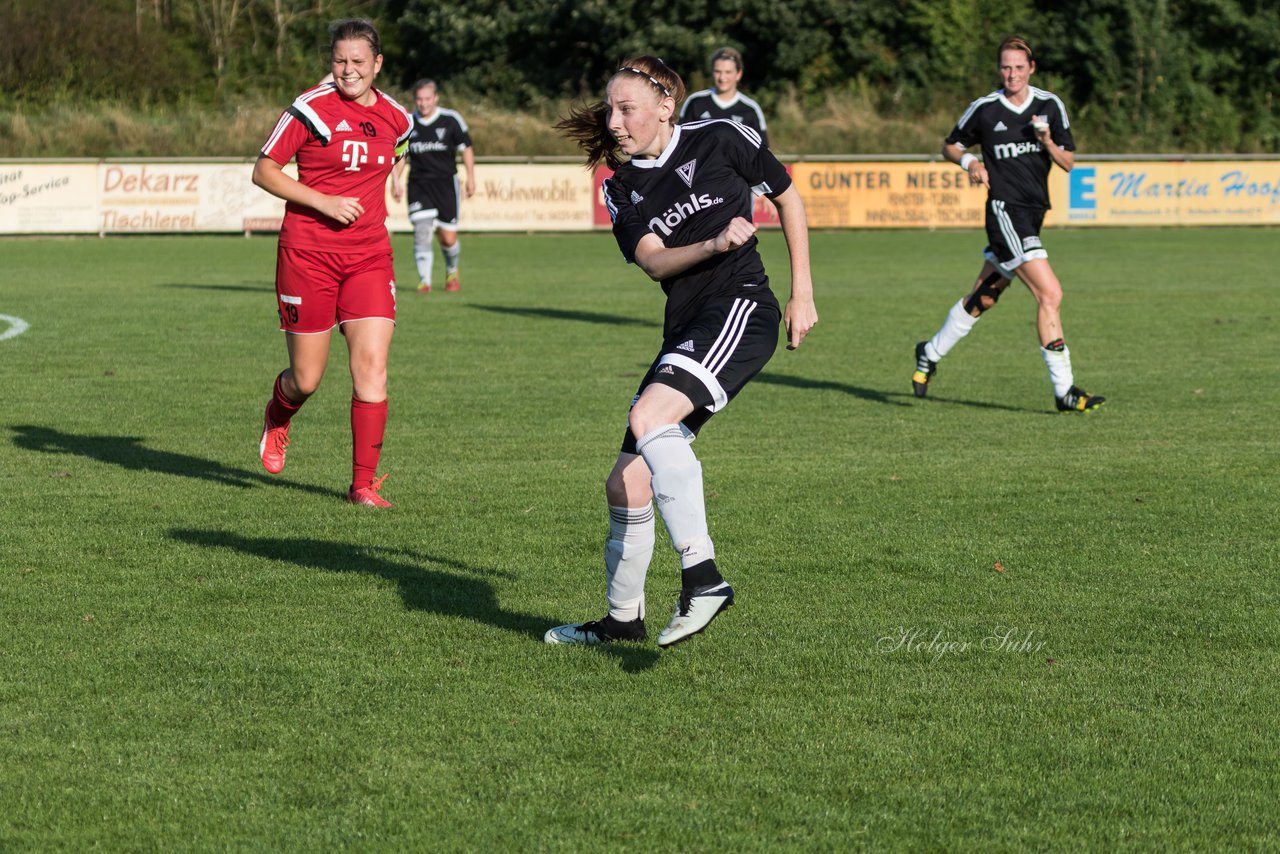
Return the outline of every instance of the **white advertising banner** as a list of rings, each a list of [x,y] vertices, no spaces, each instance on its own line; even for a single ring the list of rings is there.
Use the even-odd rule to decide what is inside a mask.
[[[0,233],[94,233],[98,231],[100,218],[97,183],[99,163],[8,163],[0,164]]]
[[[253,164],[244,162],[214,163],[171,163],[165,162],[131,163],[107,162],[100,165],[101,222],[96,230],[104,233],[207,232],[269,231],[278,229],[284,210],[284,203],[254,185],[251,180]]]
[[[522,164],[478,163],[476,167],[476,191],[474,197],[462,199],[459,220],[460,231],[560,231],[589,230],[593,228],[593,196],[592,173],[575,164]],[[395,202],[388,191],[387,200],[390,216],[388,224],[392,231],[411,231],[406,200]],[[466,173],[459,173],[460,183]]]

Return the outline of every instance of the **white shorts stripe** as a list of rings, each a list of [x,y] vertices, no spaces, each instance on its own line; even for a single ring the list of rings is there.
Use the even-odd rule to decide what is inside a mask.
[[[755,301],[736,299],[724,328],[703,362],[713,374],[719,373],[728,362],[743,337],[750,316],[758,305]]]
[[[683,369],[692,375],[705,386],[712,397],[712,403],[708,408],[711,412],[716,412],[725,406],[728,401],[727,393],[714,375],[703,365],[685,355],[677,353],[668,353],[663,355],[659,361],[659,365],[669,365]]]
[[[993,200],[991,204],[999,227],[1009,250],[1016,260],[1022,253],[1021,241],[1005,209],[1004,202]]]

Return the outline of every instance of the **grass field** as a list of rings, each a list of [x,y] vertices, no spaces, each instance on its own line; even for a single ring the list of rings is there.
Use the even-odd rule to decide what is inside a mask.
[[[1055,414],[1026,291],[1011,291],[942,365],[926,402],[910,394],[913,344],[933,331],[977,270],[977,233],[816,233],[812,239],[821,323],[799,352],[784,352],[695,443],[706,473],[712,536],[739,603],[703,635],[673,649],[546,647],[548,626],[603,615],[604,488],[634,388],[658,344],[661,293],[621,262],[609,236],[464,236],[463,292],[422,297],[405,288],[391,364],[391,417],[383,460],[392,512],[351,507],[339,500],[349,481],[348,381],[340,342],[325,385],[296,419],[286,471],[272,478],[255,459],[262,409],[284,355],[271,295],[275,241],[265,238],[7,240],[0,244],[0,311],[31,326],[0,344],[0,849],[803,850],[1276,850],[1280,714],[1278,385],[1280,241],[1275,230],[1051,231],[1047,243],[1068,294],[1063,316],[1080,384],[1110,401],[1089,417]],[[662,530],[648,586],[650,636],[666,623],[679,581]],[[785,248],[776,233],[763,242],[777,291],[786,294]],[[396,238],[401,280],[413,282],[407,237]]]

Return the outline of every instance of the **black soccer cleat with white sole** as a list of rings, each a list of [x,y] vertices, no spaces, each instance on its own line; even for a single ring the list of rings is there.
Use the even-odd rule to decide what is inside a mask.
[[[657,643],[659,647],[669,647],[703,631],[717,615],[734,604],[734,591],[727,582],[722,581],[680,593],[671,622],[658,636]]]
[[[1056,409],[1061,413],[1078,412],[1091,412],[1104,404],[1105,397],[1089,395],[1083,390],[1073,384],[1063,397],[1055,398]]]
[[[913,390],[916,397],[923,398],[927,395],[928,383],[937,371],[937,363],[929,359],[926,354],[926,342],[919,342],[916,346],[916,369],[912,377]]]
[[[570,644],[593,645],[618,641],[646,641],[647,633],[643,620],[619,621],[607,615],[600,620],[579,624],[572,624],[557,626],[547,631],[544,636],[544,641],[549,644]]]

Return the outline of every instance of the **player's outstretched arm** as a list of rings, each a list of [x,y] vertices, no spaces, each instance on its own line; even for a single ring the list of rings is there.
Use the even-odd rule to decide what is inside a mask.
[[[668,248],[656,234],[646,234],[640,241],[635,250],[635,262],[653,280],[658,281],[676,275],[717,254],[734,250],[746,244],[756,232],[756,225],[742,217],[734,217],[721,233],[713,238],[688,246]]]
[[[777,210],[789,251],[791,271],[791,293],[784,310],[783,319],[788,338],[787,349],[793,350],[799,347],[818,320],[812,284],[806,214],[802,199],[793,185],[772,200]]]
[[[357,197],[330,196],[308,187],[283,172],[283,166],[263,154],[257,159],[252,176],[253,183],[278,198],[311,208],[345,225],[353,222],[365,212]]]

